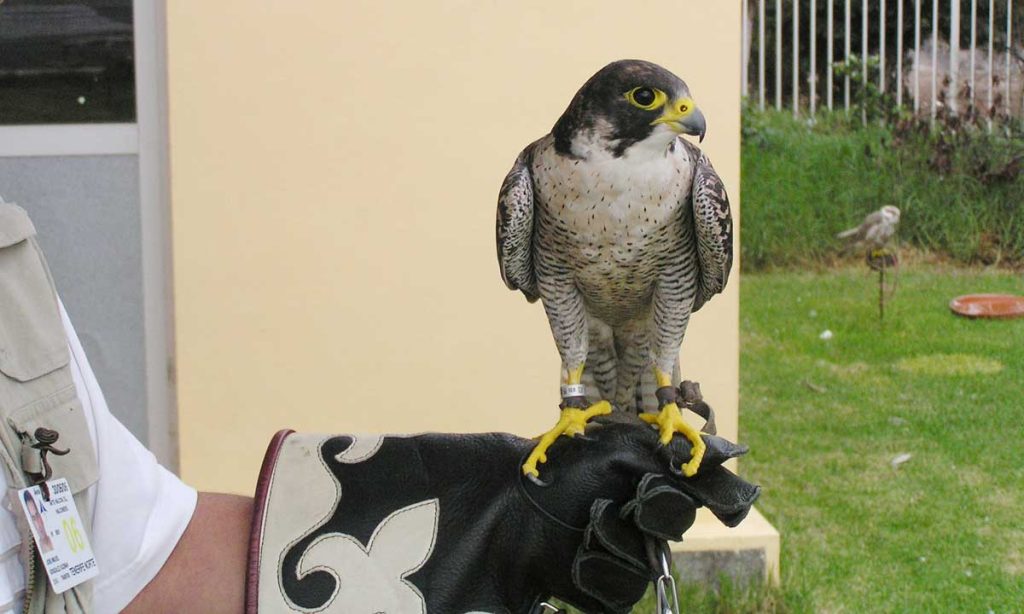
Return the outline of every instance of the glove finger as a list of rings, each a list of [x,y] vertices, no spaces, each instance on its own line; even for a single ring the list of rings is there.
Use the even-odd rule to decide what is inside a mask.
[[[591,550],[602,548],[613,555],[626,560],[639,568],[645,567],[646,553],[643,538],[637,531],[635,526],[621,516],[621,510],[608,499],[600,499],[594,502],[591,512],[591,521],[586,530],[584,542],[585,547]]]
[[[760,487],[749,483],[722,467],[710,467],[700,470],[695,477],[675,480],[677,487],[701,504],[708,507],[713,514],[727,526],[734,527],[745,518],[749,510],[760,494]]]
[[[586,550],[582,547],[578,552],[573,565],[573,581],[580,591],[601,603],[607,612],[626,614],[632,610],[633,605],[643,597],[651,578],[645,570],[638,568],[619,558],[603,552]]]
[[[623,513],[632,517],[633,522],[645,533],[661,539],[679,541],[695,520],[696,510],[699,506],[690,496],[680,490],[677,484],[666,476],[651,473],[644,476],[637,488],[637,496],[623,508]]]

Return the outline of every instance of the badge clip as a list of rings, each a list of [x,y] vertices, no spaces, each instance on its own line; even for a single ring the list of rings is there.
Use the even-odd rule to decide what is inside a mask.
[[[23,465],[31,484],[40,486],[44,500],[49,502],[50,494],[47,482],[52,476],[53,472],[47,458],[48,453],[52,453],[58,456],[63,456],[69,453],[70,449],[59,449],[53,446],[59,438],[59,432],[43,427],[38,427],[31,436],[27,433],[20,433],[22,440],[23,446],[27,445],[31,448],[39,452],[38,466],[43,470],[39,471],[30,471],[29,467],[35,467],[35,463],[25,462],[33,459],[26,459],[25,455],[31,453],[23,447]],[[35,443],[29,443],[34,437]]]

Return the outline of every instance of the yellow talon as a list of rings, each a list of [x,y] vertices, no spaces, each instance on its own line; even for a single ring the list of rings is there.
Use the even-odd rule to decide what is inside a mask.
[[[684,476],[691,477],[696,474],[705,452],[706,445],[701,438],[699,432],[684,421],[681,412],[676,403],[669,403],[664,406],[658,414],[645,413],[638,416],[646,423],[659,426],[661,445],[668,445],[676,432],[680,433],[690,441],[692,445],[691,457],[690,461],[682,465],[681,470]]]
[[[586,409],[570,408],[563,409],[559,420],[553,428],[542,435],[538,443],[528,457],[522,468],[524,475],[540,476],[536,465],[545,463],[547,459],[546,453],[548,449],[560,435],[573,436],[584,434],[586,424],[591,418],[611,413],[612,409],[609,401],[600,401]]]

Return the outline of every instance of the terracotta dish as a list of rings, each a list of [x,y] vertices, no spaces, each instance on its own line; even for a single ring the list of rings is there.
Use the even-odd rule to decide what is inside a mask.
[[[970,318],[995,318],[1008,319],[1024,316],[1024,297],[1020,296],[993,294],[975,294],[956,297],[949,304],[951,310],[958,315]]]

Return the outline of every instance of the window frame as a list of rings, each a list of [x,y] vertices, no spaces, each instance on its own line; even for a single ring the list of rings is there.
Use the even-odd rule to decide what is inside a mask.
[[[137,155],[139,152],[138,123],[106,123],[104,124],[43,124],[9,125],[0,126],[0,157],[31,157],[109,155]]]

